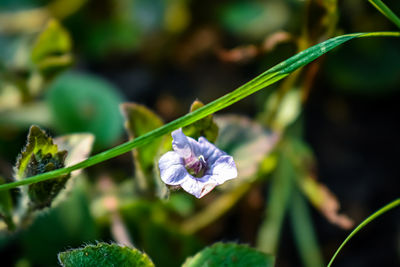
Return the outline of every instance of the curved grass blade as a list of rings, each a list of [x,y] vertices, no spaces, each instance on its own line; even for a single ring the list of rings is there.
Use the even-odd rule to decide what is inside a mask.
[[[330,267],[338,254],[347,242],[359,231],[372,221],[392,209],[400,205],[400,198],[399,198],[395,200],[386,205],[371,215],[367,218],[354,229],[350,234],[343,242],[334,254],[331,259],[327,266],[328,267]]]
[[[10,189],[18,186],[30,184],[54,178],[61,175],[83,168],[88,167],[112,158],[128,152],[135,148],[145,145],[162,136],[174,130],[191,124],[207,116],[233,104],[246,97],[284,78],[294,71],[311,62],[332,49],[352,39],[356,38],[384,36],[389,37],[400,37],[400,32],[372,32],[370,33],[356,33],[344,35],[332,38],[309,48],[282,62],[261,74],[252,80],[233,91],[186,115],[175,120],[161,127],[120,145],[103,152],[95,155],[81,162],[71,166],[53,171],[34,176],[15,182],[0,185],[0,191]]]
[[[400,18],[395,14],[392,11],[389,7],[380,0],[368,0],[373,6],[391,21],[398,27],[400,28]]]

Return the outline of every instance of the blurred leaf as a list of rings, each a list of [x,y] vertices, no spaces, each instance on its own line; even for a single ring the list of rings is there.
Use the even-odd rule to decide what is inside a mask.
[[[182,267],[211,267],[228,266],[233,267],[252,266],[256,266],[273,267],[275,261],[273,256],[265,254],[250,247],[246,245],[241,245],[234,243],[217,243],[213,245],[202,250],[192,257],[186,260]]]
[[[49,108],[47,104],[43,102],[36,101],[31,103],[27,103],[20,106],[11,108],[4,111],[0,111],[0,124],[10,126],[14,126],[22,128],[26,128],[33,124],[37,124],[46,127],[50,127],[52,124],[52,116],[50,112]]]
[[[112,19],[103,21],[92,25],[85,33],[85,42],[87,51],[86,52],[88,55],[101,58],[106,56],[115,51],[122,53],[133,51],[139,46],[142,40],[142,36],[141,29],[136,25],[130,21],[118,18],[112,18]]]
[[[176,192],[169,197],[167,204],[171,209],[183,217],[187,217],[193,213],[195,209],[195,203],[194,198],[188,195],[190,194]]]
[[[165,23],[164,28],[170,32],[173,33],[179,33],[186,29],[190,22],[190,15],[190,10],[186,1],[182,1],[178,0],[179,1],[169,1],[167,7],[165,11],[164,21]]]
[[[10,189],[6,191],[1,191],[0,194],[0,218],[3,219],[7,226],[10,231],[14,228],[14,224],[12,218],[13,206]],[[2,177],[0,175],[0,184],[2,184],[6,183],[6,180]]]
[[[340,203],[336,197],[325,185],[321,184],[315,179],[309,175],[298,180],[301,189],[312,205],[320,211],[331,223],[335,224],[344,229],[349,229],[353,227],[353,221],[345,215],[339,213],[340,207]]]
[[[291,149],[287,152],[289,152],[290,159],[296,169],[296,181],[301,190],[309,200],[313,206],[319,210],[331,223],[335,224],[344,229],[350,229],[353,225],[352,220],[345,215],[339,214],[340,204],[334,194],[324,185],[319,183],[315,178],[315,171],[316,161],[312,150],[307,143],[300,139],[290,139]]]
[[[60,25],[58,21],[51,19],[47,24],[45,29],[41,33],[38,37],[33,47],[31,54],[32,61],[36,64],[40,71],[46,75],[53,74],[59,71],[64,69],[73,63],[73,58],[71,54],[72,43],[71,39],[67,31]]]
[[[61,265],[65,267],[85,266],[89,267],[91,266],[95,267],[100,266],[115,266],[150,267],[155,266],[147,255],[133,248],[123,247],[116,244],[99,243],[96,245],[88,245],[83,248],[71,250],[59,253],[58,257]]]
[[[139,184],[140,190],[150,192],[149,190],[155,187],[157,194],[161,197],[166,189],[166,185],[159,181],[159,175],[157,175],[158,169],[158,154],[160,150],[160,146],[165,146],[165,139],[160,138],[144,146],[133,150],[133,154],[135,166],[135,177]],[[132,103],[125,103],[120,106],[125,118],[125,127],[131,140],[142,135],[150,131],[160,127],[164,124],[161,118],[152,111],[143,105]]]
[[[100,239],[99,225],[95,221],[93,217],[89,206],[91,185],[87,183],[85,178],[81,179],[77,179],[72,190],[68,192],[68,197],[58,205],[46,210],[41,216],[37,216],[31,225],[17,236],[18,242],[21,246],[21,254],[28,258],[33,266],[58,266],[56,254],[68,248],[77,247],[84,243],[93,242]]]
[[[236,163],[238,169],[239,179],[232,180],[229,184],[233,185],[247,181],[255,175],[262,161],[271,151],[273,149],[279,138],[276,134],[268,132],[259,124],[244,116],[232,115],[216,116],[216,122],[219,127],[219,137],[216,143],[217,147],[224,151],[233,157]]]
[[[80,134],[74,134],[66,135],[54,138],[54,143],[58,146],[59,150],[64,150],[69,151],[65,160],[65,167],[67,167],[78,163],[88,158],[92,149],[94,140],[94,136],[92,134],[82,133]],[[52,206],[57,205],[64,201],[72,190],[75,185],[75,181],[70,179],[65,188],[53,201]],[[78,175],[82,172],[82,169],[71,172],[70,177],[72,178]]]
[[[283,222],[285,217],[293,187],[293,183],[296,174],[292,164],[289,159],[284,150],[280,147],[279,152],[278,163],[275,171],[272,175],[272,179],[269,191],[269,196],[267,200],[267,205],[265,214],[265,218],[260,227],[257,239],[257,248],[266,253],[276,254],[277,253],[279,238]]]
[[[22,101],[22,95],[21,93],[15,85],[9,82],[4,81],[2,76],[0,82],[0,112],[6,111],[8,110],[18,108]]]
[[[183,128],[183,133],[184,131],[185,135],[189,136],[197,140],[198,138],[202,136],[204,137],[211,142],[215,142],[218,136],[218,125],[214,122],[213,115],[209,115],[204,118],[193,123]],[[192,112],[204,106],[204,105],[201,101],[197,100],[195,100],[192,104],[190,110],[190,112]]]
[[[272,94],[268,99],[266,103],[265,112],[266,115],[273,113],[275,106],[277,109],[271,127],[279,131],[283,131],[283,130],[297,119],[301,111],[301,99],[300,90],[291,90],[285,94],[281,100],[279,98],[279,92],[277,91]]]
[[[67,153],[65,150],[60,151],[54,143],[51,137],[47,136],[47,134],[37,126],[31,126],[28,136],[26,146],[17,159],[16,168],[16,177],[18,180],[64,167],[64,164]],[[52,180],[37,183],[29,185],[27,193],[31,202],[32,208],[37,209],[41,209],[50,206],[52,201],[64,187],[70,176],[71,175],[67,174]]]
[[[121,101],[121,98],[116,88],[107,82],[95,76],[71,72],[64,74],[59,77],[51,84],[47,99],[57,127],[61,132],[89,132],[94,134],[96,138],[95,143],[95,148],[103,148],[112,144],[119,138],[122,133],[122,117],[119,112],[118,108]]]
[[[53,141],[57,145],[59,150],[64,150],[69,151],[65,160],[65,165],[66,167],[70,166],[87,159],[91,152],[94,141],[94,135],[87,133],[82,133],[78,134],[73,134],[56,137]],[[78,170],[71,173],[71,177],[78,174],[82,171]]]
[[[122,114],[123,112],[125,119],[125,127],[131,139],[133,139],[142,135],[163,125],[163,121],[159,116],[143,105],[141,105],[134,103],[125,103],[121,105]],[[152,171],[153,167],[154,159],[159,149],[162,139],[158,139],[153,142],[140,148],[134,150],[134,154],[135,162],[136,167],[141,169],[142,172],[147,175]]]
[[[286,5],[278,1],[270,1],[266,2],[260,1],[230,1],[221,9],[222,11],[219,17],[222,21],[222,25],[229,31],[240,36],[256,38],[261,39],[265,37],[268,33],[282,28],[287,21],[289,14]]]
[[[301,194],[298,190],[293,190],[291,198],[290,209],[290,219],[298,251],[303,262],[303,266],[312,267],[320,267],[325,266],[323,261],[322,254],[318,242],[314,225],[313,224],[311,214],[308,207],[306,202]]]
[[[193,236],[182,234],[180,229],[174,221],[175,217],[169,212],[169,208],[165,206],[166,204],[161,201],[149,201],[140,200],[128,203],[121,206],[119,211],[124,222],[127,227],[136,247],[145,251],[151,258],[157,267],[161,267],[178,266],[184,261],[186,257],[193,254],[202,247],[201,243]]]

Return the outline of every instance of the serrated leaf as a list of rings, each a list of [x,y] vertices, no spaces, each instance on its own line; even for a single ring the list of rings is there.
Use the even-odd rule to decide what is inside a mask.
[[[116,244],[100,243],[96,245],[89,245],[79,249],[75,249],[59,253],[58,256],[59,261],[62,266],[67,267],[83,266],[88,267],[108,266],[135,267],[154,267],[154,265],[148,256],[136,249],[127,247],[123,247]]]
[[[265,267],[274,266],[274,257],[261,252],[254,249],[246,245],[241,245],[233,243],[217,243],[213,245],[204,249],[191,258],[188,258],[182,266],[183,267],[211,267],[228,266],[232,267],[253,266],[261,266]]]
[[[37,65],[38,69],[45,74],[50,74],[56,72],[65,68],[72,64],[73,58],[70,53],[72,46],[71,39],[68,32],[61,26],[57,20],[51,19],[47,24],[45,28],[38,37],[33,47],[31,54],[31,58],[33,63]]]
[[[218,130],[218,125],[214,122],[213,115],[208,115],[202,119],[195,122],[183,128],[183,133],[184,131],[185,135],[189,136],[197,140],[198,138],[202,136],[204,137],[211,142],[215,142],[218,136],[219,128]],[[195,100],[192,104],[190,110],[190,112],[192,112],[204,106],[204,105],[201,101],[197,100]]]
[[[30,128],[27,140],[27,144],[17,160],[16,167],[16,178],[19,180],[35,175],[40,174],[64,167],[67,154],[66,150],[59,151],[57,146],[47,134],[37,126],[34,125]],[[36,209],[41,209],[49,206],[53,200],[65,185],[69,177],[69,173],[51,180],[29,185],[27,194],[28,194],[32,207]]]

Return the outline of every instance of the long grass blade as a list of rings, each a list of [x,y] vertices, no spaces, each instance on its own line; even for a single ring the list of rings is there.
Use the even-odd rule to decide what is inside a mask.
[[[400,18],[385,4],[380,0],[368,0],[373,6],[391,21],[399,28],[400,28]]]
[[[328,267],[330,267],[337,256],[346,243],[358,232],[368,224],[380,216],[392,209],[400,205],[400,198],[399,198],[395,200],[386,205],[371,215],[367,218],[354,229],[350,234],[343,242],[334,254],[331,259],[327,266]]]

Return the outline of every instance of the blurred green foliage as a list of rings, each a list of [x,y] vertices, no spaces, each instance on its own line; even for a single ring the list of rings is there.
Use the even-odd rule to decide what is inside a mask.
[[[39,214],[18,220],[22,215],[12,212],[25,204],[20,200],[27,188],[10,192],[0,192],[0,216],[11,231],[17,226],[21,229],[12,234],[3,232],[0,237],[0,255],[5,266],[53,266],[57,264],[57,253],[97,241],[116,242],[127,240],[140,251],[144,251],[157,266],[219,266],[223,264],[261,266],[273,265],[274,258],[247,246],[230,243],[218,243],[208,248],[204,247],[220,240],[248,243],[262,251],[278,255],[278,265],[322,266],[324,251],[332,251],[332,241],[321,240],[314,213],[309,211],[308,202],[332,223],[345,228],[351,226],[351,220],[339,212],[339,201],[331,191],[317,179],[317,160],[305,138],[307,102],[318,94],[333,93],[340,97],[349,95],[358,99],[396,97],[399,89],[399,40],[374,39],[356,41],[336,50],[300,71],[293,74],[270,93],[261,93],[240,102],[228,111],[242,114],[209,116],[185,128],[185,133],[194,138],[204,136],[235,158],[240,177],[220,187],[202,200],[197,200],[160,182],[157,164],[160,155],[171,148],[171,136],[166,136],[134,151],[132,155],[120,157],[85,171],[74,184],[69,183],[52,207]],[[28,126],[36,123],[53,135],[87,132],[95,135],[95,151],[104,150],[124,141],[123,128],[124,118],[129,138],[136,138],[185,113],[191,104],[190,113],[204,105],[195,99],[200,98],[209,102],[253,77],[259,72],[301,50],[344,32],[394,30],[394,26],[364,1],[312,0],[308,1],[278,0],[191,1],[187,0],[53,0],[3,0],[0,6],[0,184],[13,181],[15,157],[23,146]],[[60,146],[65,136],[58,140],[59,150],[51,143],[49,151],[43,147],[26,156],[20,174],[33,167],[32,160],[67,149],[66,165],[85,159],[90,150],[76,143],[63,142],[69,149]],[[387,0],[386,4],[398,13],[400,2]],[[103,249],[121,250],[117,245],[101,245],[96,248]],[[296,246],[300,261],[292,255],[291,241]],[[334,113],[345,114],[341,107],[334,106]],[[290,220],[292,231],[286,229],[285,219]],[[73,162],[68,156],[76,153],[80,155]],[[141,178],[150,186],[141,188]],[[120,106],[125,100],[132,101],[121,105],[125,117],[120,112]],[[64,184],[58,184],[54,197]],[[81,249],[70,254],[85,252]]]
[[[123,129],[122,117],[119,111],[119,106],[122,98],[113,85],[96,76],[78,73],[67,73],[58,77],[50,86],[47,96],[47,101],[50,107],[50,112],[54,117],[55,125],[61,132],[89,132],[94,134],[97,148],[104,148],[109,146],[115,142],[121,135]]]

